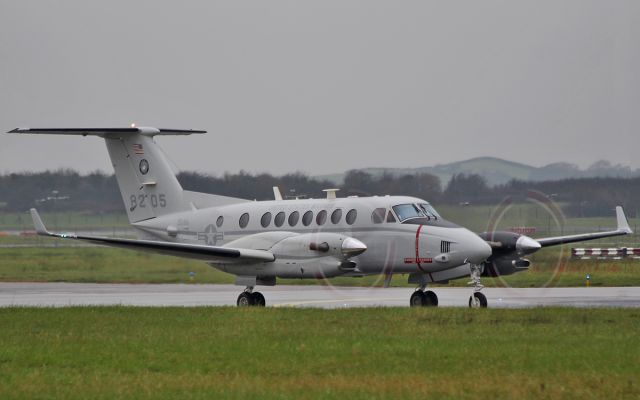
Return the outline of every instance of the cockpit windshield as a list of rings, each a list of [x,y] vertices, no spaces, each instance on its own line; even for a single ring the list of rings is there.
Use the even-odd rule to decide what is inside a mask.
[[[441,217],[431,205],[427,203],[420,203],[419,205],[422,210],[429,218],[440,219],[441,219]]]
[[[401,222],[408,219],[420,217],[424,218],[426,215],[419,207],[414,204],[403,204],[397,205],[392,207]]]

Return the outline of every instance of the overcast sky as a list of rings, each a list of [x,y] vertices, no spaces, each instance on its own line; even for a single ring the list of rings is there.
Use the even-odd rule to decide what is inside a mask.
[[[5,132],[15,127],[102,127],[138,125],[209,130],[208,135],[158,139],[179,169],[214,173],[246,171],[328,173],[369,166],[417,167],[481,156],[494,156],[536,165],[564,161],[586,166],[600,158],[640,168],[640,1],[540,1],[325,1],[50,1],[0,0],[0,129]],[[103,142],[96,138],[1,135],[0,140],[0,172],[68,168],[112,171]]]

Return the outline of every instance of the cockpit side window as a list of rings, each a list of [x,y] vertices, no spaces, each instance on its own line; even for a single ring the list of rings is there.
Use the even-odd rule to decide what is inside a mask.
[[[386,212],[386,208],[376,208],[373,212],[371,217],[373,223],[378,224],[383,222],[385,217]]]
[[[393,223],[397,222],[396,219],[391,211],[388,211],[387,217],[386,220],[387,223]]]
[[[441,219],[441,217],[431,205],[427,203],[421,203],[419,205],[422,210],[429,218],[440,219]]]
[[[414,204],[403,204],[397,205],[392,207],[401,222],[402,221],[412,218],[425,217],[424,212]]]

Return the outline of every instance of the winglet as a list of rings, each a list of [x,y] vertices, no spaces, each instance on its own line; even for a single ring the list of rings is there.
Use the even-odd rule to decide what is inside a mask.
[[[617,230],[628,234],[632,234],[633,232],[630,227],[628,223],[627,219],[621,206],[617,206],[616,208],[617,226]]]
[[[38,235],[50,236],[51,234],[52,233],[48,232],[45,226],[36,209],[31,207],[30,212],[36,231]]]

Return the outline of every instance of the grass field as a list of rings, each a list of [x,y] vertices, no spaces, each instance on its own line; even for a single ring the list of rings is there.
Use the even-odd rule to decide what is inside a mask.
[[[235,278],[198,262],[174,258],[106,248],[0,248],[0,281],[128,282],[146,282],[159,283],[182,282],[211,283],[231,283]],[[544,286],[585,286],[585,275],[590,274],[592,286],[640,286],[640,262],[630,259],[621,261],[603,260],[567,260],[570,246],[565,246],[563,257],[558,247],[543,250],[532,256],[533,267],[528,271],[497,279],[484,278],[483,283],[487,286],[539,287]],[[521,204],[510,207],[500,225],[503,229],[515,226],[535,226],[543,229],[552,228],[548,235],[564,234],[609,228],[616,224],[614,218],[600,218],[569,219],[563,232],[558,231],[541,208],[532,204]],[[128,226],[125,216],[120,214],[96,215],[92,216],[80,213],[44,214],[44,219],[52,229],[111,229],[118,230]],[[459,207],[441,207],[442,214],[476,231],[483,231],[495,207],[481,206]],[[63,242],[57,239],[37,237],[0,236],[0,246],[15,244],[29,245],[84,244],[81,242]],[[638,234],[579,244],[593,247],[626,246],[640,246]],[[370,286],[383,284],[383,279],[377,276],[362,278],[337,278],[324,283],[338,285]],[[0,230],[20,222],[30,230],[30,218],[25,214],[0,214]],[[406,286],[406,276],[395,275],[391,286]],[[315,284],[319,281],[287,280],[279,283]],[[466,285],[466,279],[452,281],[449,285]],[[630,220],[632,228],[639,220]],[[196,277],[189,277],[189,272],[194,272]]]
[[[114,229],[129,228],[129,223],[126,214],[122,213],[106,213],[100,214],[81,212],[47,213],[45,212],[40,215],[50,229]],[[4,213],[0,212],[0,231],[5,230],[34,230],[32,220],[29,213]]]
[[[539,205],[527,203],[509,205],[497,225],[503,229],[522,226],[535,227],[539,233],[558,234],[563,232],[568,234],[588,230],[602,230],[615,227],[615,214],[612,209],[610,217],[584,218],[566,218],[564,227],[558,226],[551,215]],[[124,213],[111,213],[97,214],[78,212],[66,212],[62,213],[41,213],[43,220],[51,230],[102,229],[107,230],[129,228],[128,220]],[[464,226],[476,232],[486,231],[489,222],[494,218],[493,214],[497,210],[498,206],[467,206],[445,205],[438,207],[438,211],[447,219]],[[31,218],[27,212],[21,213],[0,213],[0,231],[7,230],[33,230]],[[629,218],[629,222],[632,229],[640,226],[640,218]],[[628,215],[635,215],[637,210],[626,210]]]
[[[158,308],[93,307],[52,309],[0,308],[0,399],[47,398],[82,399],[135,398],[261,398],[359,398],[363,399],[410,398],[485,398],[490,399],[639,398],[640,350],[636,339],[640,324],[640,309],[553,309],[501,310],[435,309],[361,309],[339,310],[298,309]]]
[[[157,283],[233,283],[234,277],[210,267],[201,262],[171,257],[111,248],[93,247],[91,248],[0,248],[0,281],[98,282]],[[532,257],[533,265],[530,270],[501,278],[483,278],[483,283],[487,286],[537,287],[550,286],[585,286],[585,274],[591,274],[591,286],[640,286],[640,261],[629,259],[616,261],[610,260],[567,260],[561,257],[559,248],[552,248],[541,251]],[[278,280],[278,284],[330,284],[342,286],[383,286],[383,279],[380,275],[362,278],[335,278],[327,281],[305,280]],[[390,286],[407,286],[407,275],[397,274],[393,278]],[[449,283],[456,286],[466,285],[467,279],[460,279]],[[190,271],[196,274],[192,277],[188,276]]]

